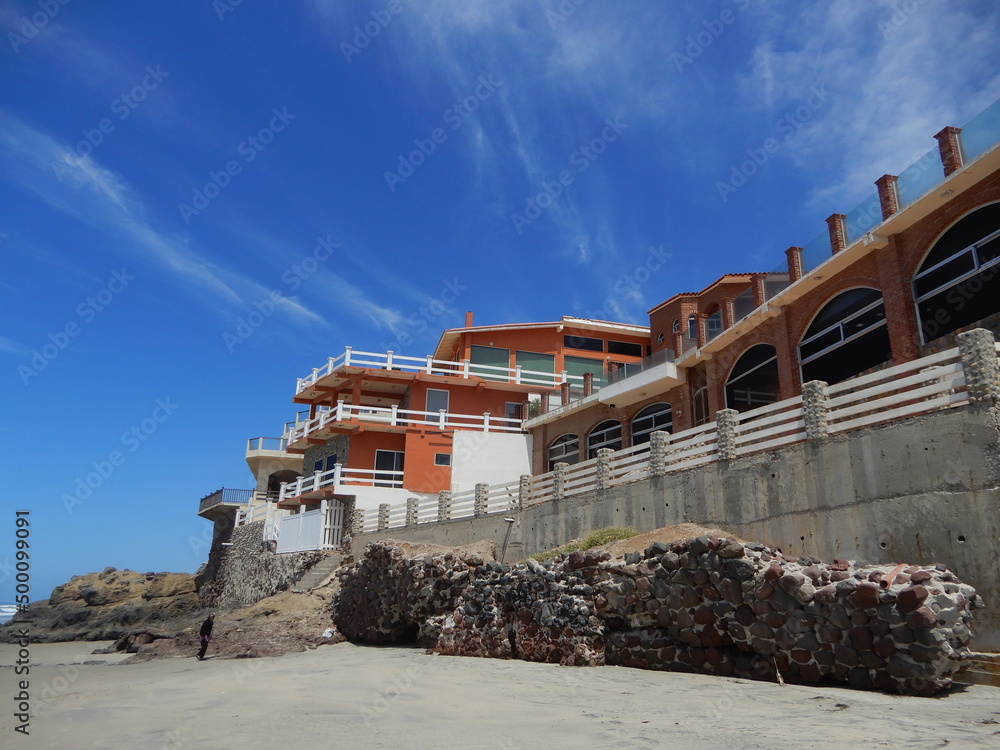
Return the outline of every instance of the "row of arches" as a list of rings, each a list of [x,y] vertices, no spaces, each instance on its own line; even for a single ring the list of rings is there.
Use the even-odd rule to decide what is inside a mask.
[[[606,420],[597,424],[586,434],[581,455],[581,440],[579,435],[571,433],[564,434],[556,438],[550,443],[547,453],[547,470],[551,471],[557,463],[575,464],[582,460],[596,457],[599,450],[605,448],[619,451],[623,446],[623,425],[617,420]],[[673,426],[672,409],[669,403],[661,402],[649,405],[637,413],[632,419],[629,426],[631,445],[641,445],[649,442],[651,433],[660,430],[670,432]]]

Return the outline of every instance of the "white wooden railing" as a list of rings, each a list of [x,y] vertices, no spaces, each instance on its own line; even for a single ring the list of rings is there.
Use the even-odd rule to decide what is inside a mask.
[[[650,442],[613,452],[605,459],[597,457],[528,478],[526,497],[520,494],[518,481],[483,489],[489,502],[477,504],[475,490],[446,496],[444,504],[437,498],[417,500],[416,523],[426,523],[497,513],[593,491],[600,488],[599,464],[605,461],[609,487],[644,480],[657,473],[667,474],[722,460],[719,443],[719,423],[713,422],[680,432],[665,435],[659,470],[655,470]],[[960,406],[969,402],[959,348],[946,351],[823,388],[827,434],[840,433]],[[729,459],[806,441],[806,416],[801,395],[739,414],[736,420],[734,446]],[[362,532],[407,526],[407,504],[388,505],[388,514],[380,521],[377,509],[360,510]],[[1000,343],[995,350],[1000,357]]]
[[[344,353],[336,357],[331,357],[323,367],[313,369],[309,376],[297,380],[296,394],[300,393],[341,368],[351,367],[410,372],[457,377],[465,379],[475,378],[527,385],[535,385],[547,388],[555,388],[566,382],[582,386],[583,376],[568,375],[565,370],[559,373],[550,373],[527,370],[519,366],[514,368],[478,364],[465,360],[457,362],[432,359],[430,355],[421,358],[399,355],[391,351],[382,353],[357,351],[348,346]]]
[[[403,484],[403,471],[345,468],[340,464],[336,464],[332,469],[300,477],[293,482],[280,484],[279,502],[314,493],[322,489],[344,485],[401,488]]]
[[[308,437],[332,423],[355,420],[393,426],[423,425],[436,427],[440,429],[457,428],[476,430],[486,432],[498,432],[517,433],[522,432],[522,420],[494,416],[488,412],[478,415],[458,414],[443,410],[436,412],[402,409],[396,406],[386,407],[362,406],[338,401],[337,406],[291,428],[288,434],[288,443],[293,443]]]

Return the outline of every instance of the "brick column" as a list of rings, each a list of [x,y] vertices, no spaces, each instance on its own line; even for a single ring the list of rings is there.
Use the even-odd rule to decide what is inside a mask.
[[[791,246],[785,252],[790,284],[797,281],[803,276],[803,262],[802,258],[803,248],[798,246]]]
[[[707,314],[703,313],[698,313],[696,319],[697,348],[701,349],[707,341]]]
[[[668,452],[671,439],[671,434],[665,431],[657,431],[650,434],[650,466],[653,476],[663,476],[667,474],[667,461],[666,457]]]
[[[611,461],[614,451],[607,448],[598,449],[597,456],[597,466],[596,464],[598,491],[604,491],[610,489],[611,485]]]
[[[526,474],[521,474],[519,480],[518,509],[522,510],[530,505],[531,497],[530,482],[531,476]]]
[[[754,304],[755,308],[763,305],[766,300],[765,275],[763,274],[753,274],[751,280]]]
[[[553,471],[553,500],[562,500],[565,496],[565,474],[570,464],[560,462],[555,464]]]
[[[388,530],[390,505],[387,503],[380,503],[378,510],[377,530],[380,531]]]
[[[992,331],[980,328],[961,333],[957,337],[970,403],[982,407],[992,407],[1000,402],[1000,365],[998,361]]]
[[[569,403],[571,398],[570,393],[571,385],[567,382],[560,385],[560,395],[562,404],[564,405]],[[543,399],[545,399],[547,395],[543,394]]]
[[[843,250],[847,245],[846,220],[846,215],[837,213],[834,213],[825,220],[827,222],[832,255]]]
[[[617,362],[608,362],[608,369],[607,378],[609,383],[617,383],[619,380],[619,366]]]
[[[475,486],[474,511],[474,516],[478,517],[487,514],[488,499],[487,494],[489,485],[485,483],[477,483]]]
[[[584,397],[592,395],[593,391],[593,374],[588,372],[583,374],[583,393]]]
[[[440,491],[438,494],[438,505],[437,518],[438,522],[450,520],[451,504],[451,492],[447,491]]]
[[[938,142],[940,155],[945,177],[950,175],[961,168],[964,162],[960,136],[961,128],[947,126],[934,136]]]
[[[723,331],[731,328],[735,321],[734,297],[727,297],[723,299],[721,307]]]
[[[739,424],[739,411],[732,409],[724,409],[716,412],[717,434],[717,441],[720,460],[730,460],[736,458],[738,453],[737,439]]]
[[[676,358],[680,358],[684,350],[683,341],[683,332],[679,331],[676,333],[672,334],[674,341],[674,350]]]
[[[803,412],[807,439],[814,442],[823,440],[830,434],[827,421],[828,411],[826,393],[827,383],[820,381],[810,381],[803,385],[802,394]]]
[[[412,497],[406,499],[406,516],[405,525],[409,527],[417,525],[418,521],[418,499]]]
[[[883,221],[899,211],[898,182],[898,177],[894,175],[886,174],[874,182],[877,187]]]

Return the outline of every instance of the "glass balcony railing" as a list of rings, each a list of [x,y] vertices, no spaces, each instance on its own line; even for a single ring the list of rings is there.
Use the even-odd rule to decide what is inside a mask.
[[[1000,140],[1000,99],[970,121],[962,128],[961,137],[964,160],[968,162],[979,156]]]

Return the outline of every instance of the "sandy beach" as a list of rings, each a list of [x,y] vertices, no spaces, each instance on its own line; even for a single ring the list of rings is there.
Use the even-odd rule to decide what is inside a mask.
[[[344,643],[277,658],[197,660],[183,657],[116,667],[121,657],[89,654],[99,643],[70,643],[31,646],[32,719],[28,738],[14,732],[9,705],[16,687],[13,672],[15,646],[0,645],[0,670],[8,707],[0,719],[0,748],[138,748],[158,750],[189,748],[464,748],[472,746],[501,750],[525,748],[828,748],[832,750],[863,744],[887,748],[996,748],[1000,740],[1000,691],[986,686],[959,687],[937,698],[907,698],[834,687],[817,688],[611,667],[571,668],[523,662],[436,656],[417,649],[360,647]]]

